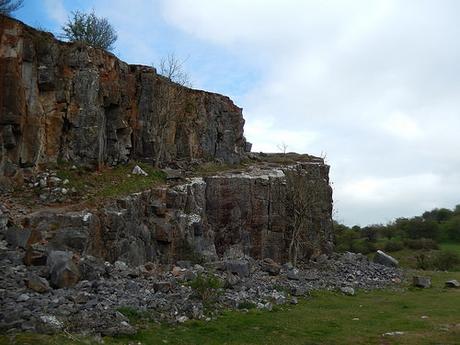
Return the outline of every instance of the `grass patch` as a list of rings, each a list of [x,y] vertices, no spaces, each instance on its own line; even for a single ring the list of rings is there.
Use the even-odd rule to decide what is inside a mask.
[[[140,310],[129,306],[124,306],[126,307],[121,307],[117,309],[117,311],[124,315],[126,317],[127,317],[130,323],[135,324],[139,323],[141,321],[148,320],[152,320],[151,315],[149,312]]]
[[[405,290],[379,290],[368,292],[360,291],[353,298],[337,293],[321,291],[316,291],[310,300],[300,300],[297,306],[283,306],[271,312],[252,309],[245,313],[235,311],[227,312],[216,320],[208,322],[202,321],[190,321],[178,326],[152,325],[132,337],[104,338],[104,344],[169,344],[173,345],[214,344],[265,344],[269,345],[288,344],[298,345],[317,344],[331,345],[352,344],[405,344],[409,345],[448,344],[457,344],[460,337],[460,323],[458,317],[458,307],[460,303],[460,290],[443,288],[444,282],[449,279],[460,279],[460,273],[432,272],[422,272],[432,276],[433,288],[427,289],[409,288]],[[15,337],[16,344],[79,344],[61,336],[35,336],[28,334],[20,334]],[[395,336],[382,336],[383,333],[401,331],[405,335]],[[0,336],[0,343],[5,344],[9,336]],[[82,343],[91,343],[91,339],[85,338]]]
[[[193,175],[198,176],[209,176],[225,172],[229,172],[243,169],[247,167],[247,164],[243,162],[240,164],[229,164],[211,161],[212,162],[205,162],[197,166],[193,171]]]
[[[90,198],[109,198],[121,196],[136,192],[141,191],[159,184],[165,182],[165,175],[160,171],[156,170],[150,165],[143,163],[130,163],[123,165],[119,165],[115,167],[109,167],[103,168],[98,171],[87,171],[83,169],[72,169],[66,165],[60,168],[57,173],[58,177],[69,180],[69,188],[75,188],[78,193],[87,195]],[[149,176],[133,175],[131,172],[135,165],[139,165]]]
[[[460,243],[448,242],[444,243],[440,243],[439,245],[440,249],[445,250],[451,251],[456,253],[460,255]]]
[[[85,202],[91,204],[95,202],[123,196],[148,189],[166,182],[166,177],[164,173],[147,164],[135,162],[130,163],[113,167],[104,167],[97,171],[95,171],[81,167],[72,167],[68,162],[60,162],[59,164],[55,164],[48,166],[48,170],[55,171],[57,176],[63,180],[68,180],[67,184],[61,186],[66,188],[69,192],[68,197],[64,204]],[[40,204],[37,200],[41,192],[40,189],[22,186],[15,189],[13,196],[16,202],[33,208]],[[132,171],[135,165],[139,165],[149,176],[133,175]]]

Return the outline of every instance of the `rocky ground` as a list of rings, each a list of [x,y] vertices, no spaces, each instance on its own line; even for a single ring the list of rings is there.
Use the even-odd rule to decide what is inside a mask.
[[[156,321],[183,322],[189,319],[206,319],[216,316],[220,310],[227,308],[251,308],[270,309],[275,305],[290,303],[297,304],[297,297],[308,296],[310,291],[320,289],[336,290],[346,294],[354,294],[355,289],[369,289],[380,288],[399,283],[403,277],[400,270],[369,262],[367,258],[361,255],[348,253],[329,257],[323,256],[297,269],[288,264],[282,266],[269,259],[258,261],[247,258],[234,258],[200,265],[181,260],[174,265],[159,265],[150,263],[137,267],[130,267],[120,260],[112,264],[90,257],[79,258],[79,281],[72,287],[55,288],[73,280],[72,270],[76,267],[68,267],[66,252],[56,252],[48,257],[48,262],[41,266],[25,266],[23,262],[25,253],[20,250],[9,248],[3,240],[0,244],[0,303],[2,307],[0,313],[0,331],[5,332],[20,332],[27,331],[49,333],[65,331],[107,335],[132,333],[136,331],[125,315],[134,314]]]

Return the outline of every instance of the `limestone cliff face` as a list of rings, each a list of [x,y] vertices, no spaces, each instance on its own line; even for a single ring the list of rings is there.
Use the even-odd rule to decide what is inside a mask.
[[[49,34],[37,31],[13,19],[0,16],[0,178],[17,176],[19,181],[22,173],[33,174],[35,170],[27,168],[61,160],[74,162],[78,165],[96,166],[103,164],[115,165],[130,160],[160,161],[164,163],[217,160],[231,164],[241,162],[247,144],[243,135],[244,122],[241,110],[226,96],[185,88],[173,83],[158,75],[153,68],[126,64],[107,52],[82,45],[60,42]],[[111,261],[123,260],[135,265],[150,261],[170,262],[179,259],[213,259],[218,257],[247,255],[257,258],[271,258],[277,261],[288,261],[295,229],[302,228],[301,236],[295,236],[299,259],[332,250],[332,194],[328,179],[329,168],[322,159],[306,156],[301,159],[281,159],[285,164],[264,163],[263,154],[250,156],[255,165],[240,170],[203,177],[188,178],[180,183],[170,183],[121,198],[103,201],[99,206],[85,209],[76,205],[60,209],[43,208],[35,213],[22,212],[15,224],[0,232],[0,239],[6,238],[12,245],[27,248],[26,263],[41,263],[50,249],[70,250],[81,255],[91,255]],[[0,205],[5,201],[0,194]]]
[[[37,31],[11,18],[0,16],[0,175],[17,166],[28,167],[61,159],[89,165],[121,163],[131,159],[159,160],[166,162],[176,160],[207,159],[218,159],[230,163],[238,163],[245,146],[242,111],[229,98],[217,94],[180,87],[159,76],[153,67],[128,65],[109,53],[83,45],[60,42],[49,34]]]
[[[39,242],[44,239],[50,248],[71,250],[80,254],[90,254],[110,261],[121,260],[137,265],[150,261],[170,262],[179,259],[215,259],[219,257],[245,255],[260,259],[268,257],[283,263],[289,259],[289,245],[293,230],[295,205],[290,195],[292,188],[298,188],[298,184],[308,183],[313,185],[317,201],[304,200],[314,206],[309,211],[312,221],[306,231],[307,245],[300,249],[299,258],[330,252],[332,248],[332,193],[328,181],[328,167],[319,161],[280,168],[263,168],[255,167],[240,173],[225,173],[202,178],[192,178],[176,186],[156,188],[131,195],[109,203],[102,207],[74,212],[68,212],[52,209],[27,215],[22,221],[23,228],[33,235],[34,241]],[[291,173],[295,178],[288,178]]]

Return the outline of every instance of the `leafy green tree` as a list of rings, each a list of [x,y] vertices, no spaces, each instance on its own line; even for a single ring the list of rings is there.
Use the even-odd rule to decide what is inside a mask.
[[[94,12],[87,13],[77,11],[72,12],[72,16],[62,28],[64,33],[63,36],[71,42],[82,42],[98,48],[104,49],[110,51],[115,47],[113,46],[117,39],[117,35],[115,30],[106,18],[97,17]]]
[[[455,215],[460,215],[460,204],[458,205],[456,205],[453,212],[454,212]]]
[[[444,230],[449,240],[456,241],[460,241],[460,216],[456,216],[447,221],[443,226]]]
[[[333,225],[334,231],[336,234],[339,234],[347,230],[349,230],[349,226],[348,228],[346,225],[338,223],[337,221],[333,221]]]
[[[22,7],[23,3],[23,0],[0,0],[0,14],[10,16],[12,12],[16,11],[17,10]]]
[[[453,211],[446,208],[441,208],[439,209],[437,208],[430,211],[427,211],[423,213],[422,217],[426,220],[439,222],[443,222],[448,220],[452,217],[453,213]]]
[[[364,235],[369,242],[376,242],[379,236],[383,231],[384,226],[379,224],[375,224],[367,226],[361,229]]]
[[[386,237],[390,240],[400,235],[401,233],[401,231],[395,223],[395,222],[388,224],[381,229],[381,234],[385,237]]]
[[[413,239],[423,238],[436,239],[438,238],[439,231],[438,222],[431,220],[426,220],[421,217],[415,217],[410,219],[406,226],[405,230],[408,236]]]

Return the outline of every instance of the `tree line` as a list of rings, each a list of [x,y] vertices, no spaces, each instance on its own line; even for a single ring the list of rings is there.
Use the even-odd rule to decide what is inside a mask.
[[[430,211],[426,211],[422,215],[409,218],[398,218],[387,224],[377,224],[361,227],[356,225],[351,227],[334,222],[335,238],[336,251],[349,251],[360,252],[365,254],[376,250],[376,242],[385,242],[386,251],[395,251],[406,247],[414,249],[436,249],[438,243],[447,242],[460,242],[460,205],[456,205],[453,209],[441,208],[436,208]]]

